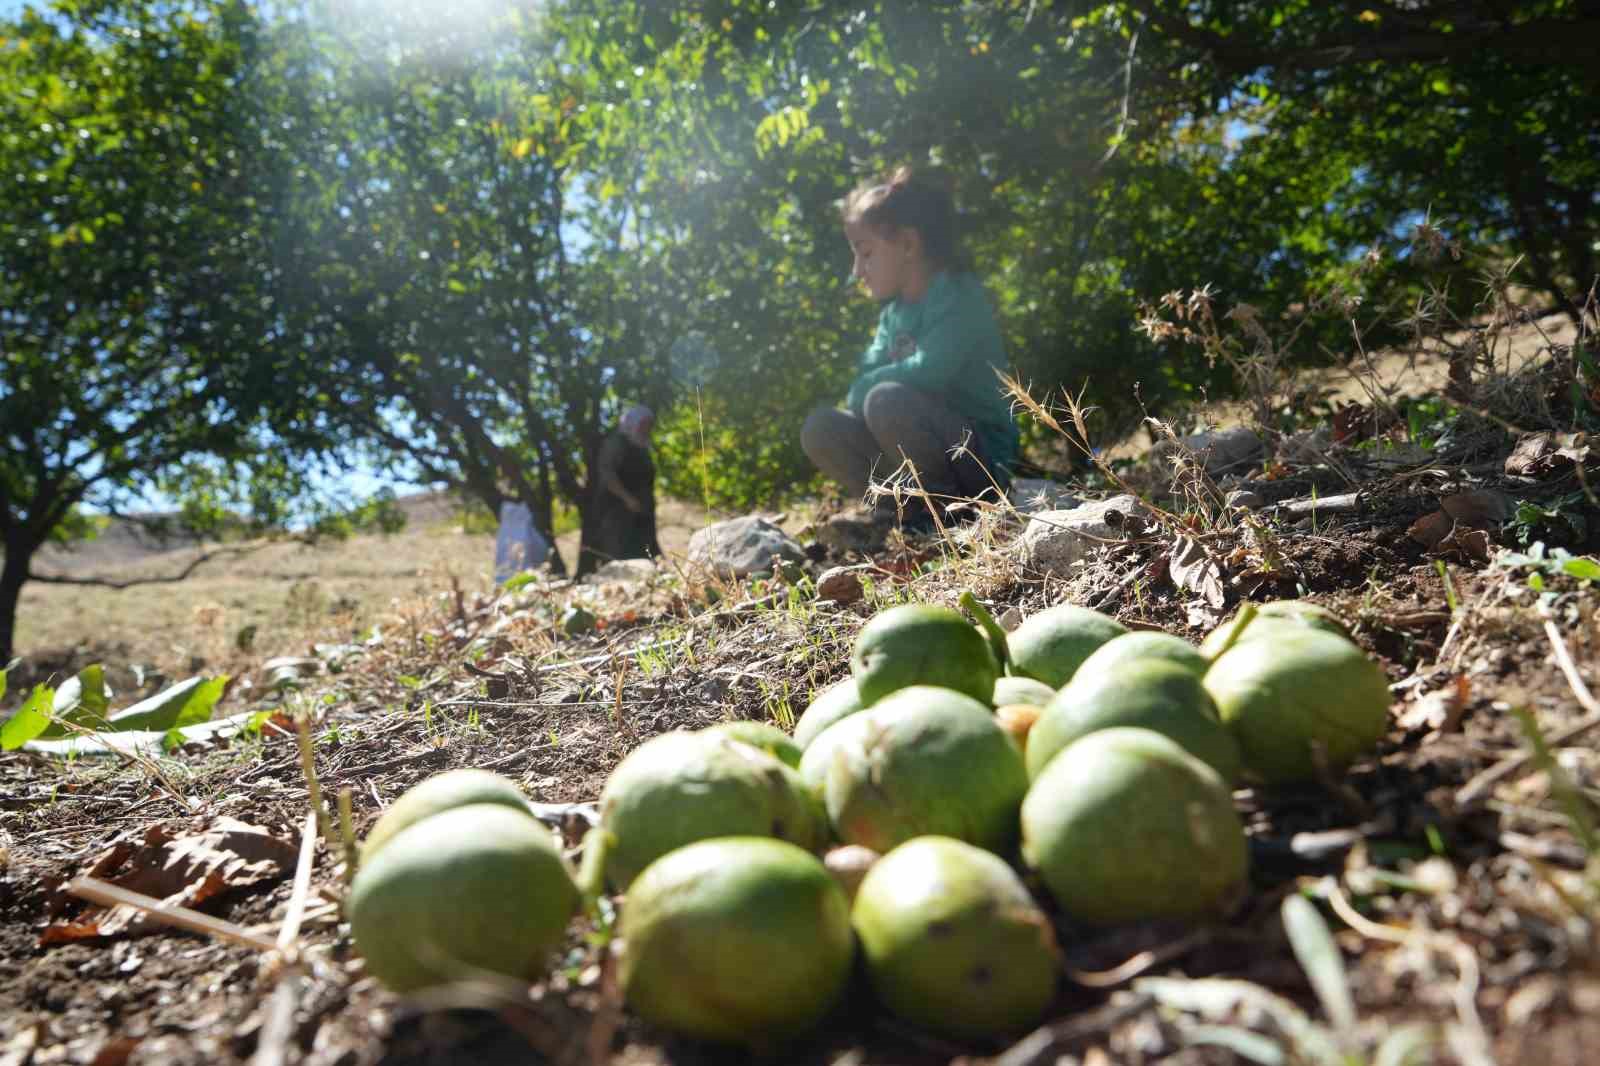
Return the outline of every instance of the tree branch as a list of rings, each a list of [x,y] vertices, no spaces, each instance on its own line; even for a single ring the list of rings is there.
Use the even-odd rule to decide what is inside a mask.
[[[262,541],[249,545],[219,547],[203,553],[191,562],[181,571],[174,575],[118,580],[106,578],[84,578],[61,575],[38,574],[30,569],[27,575],[28,580],[42,583],[102,587],[120,590],[141,585],[177,583],[186,579],[203,564],[217,558],[230,555],[239,556],[250,554],[266,547],[275,541]]]

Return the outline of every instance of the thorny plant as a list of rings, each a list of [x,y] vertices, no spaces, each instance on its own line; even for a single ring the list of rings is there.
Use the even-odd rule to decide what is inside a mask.
[[[1592,288],[1583,307],[1568,314],[1577,321],[1574,343],[1562,346],[1536,313],[1522,304],[1513,278],[1520,260],[1485,268],[1479,275],[1484,294],[1466,317],[1459,314],[1448,283],[1431,283],[1394,322],[1408,335],[1399,347],[1411,372],[1421,360],[1442,360],[1448,368],[1447,395],[1457,406],[1501,427],[1578,428],[1585,419],[1600,426],[1600,369],[1594,337],[1600,332],[1600,301]],[[1290,408],[1297,395],[1292,362],[1311,353],[1300,351],[1306,327],[1320,315],[1336,314],[1349,323],[1356,368],[1351,376],[1369,397],[1369,433],[1374,436],[1406,422],[1400,412],[1404,375],[1385,386],[1364,338],[1394,311],[1376,307],[1365,325],[1357,318],[1364,306],[1358,283],[1384,261],[1384,248],[1376,245],[1356,262],[1349,284],[1336,283],[1291,307],[1285,334],[1275,337],[1256,306],[1241,301],[1219,316],[1215,307],[1218,293],[1207,283],[1186,293],[1179,289],[1139,306],[1137,329],[1156,343],[1177,342],[1200,346],[1210,366],[1226,365],[1240,386],[1256,428],[1275,433],[1280,413]],[[1412,262],[1426,266],[1462,260],[1463,248],[1426,217],[1413,227],[1409,243]],[[1517,328],[1531,325],[1544,343],[1532,357],[1514,346]],[[1320,344],[1320,355],[1344,363],[1352,353],[1337,353]],[[1554,358],[1556,375],[1541,369],[1544,355]]]
[[[1001,374],[1002,383],[1014,401],[1040,423],[1063,437],[1070,446],[1083,453],[1105,480],[1121,493],[1144,497],[1093,445],[1088,426],[1088,416],[1095,410],[1083,403],[1081,394],[1077,396],[1063,390],[1058,403],[1041,402],[1033,398],[1026,387],[1015,379]],[[1148,417],[1145,423],[1157,437],[1173,468],[1172,494],[1182,501],[1181,510],[1197,516],[1205,526],[1230,522],[1224,494],[1207,472],[1200,456],[1187,446],[1168,423]],[[1196,525],[1178,513],[1153,504],[1147,499],[1153,519],[1175,535],[1193,535]]]

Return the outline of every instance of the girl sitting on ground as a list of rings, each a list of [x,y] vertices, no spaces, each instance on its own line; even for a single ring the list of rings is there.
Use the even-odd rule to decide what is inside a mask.
[[[990,299],[958,244],[955,207],[947,190],[902,168],[885,181],[860,186],[842,202],[844,231],[853,253],[852,274],[881,306],[876,333],[845,400],[845,410],[827,406],[813,411],[802,427],[801,444],[815,466],[856,498],[865,495],[874,476],[884,479],[910,460],[924,489],[940,506],[1005,491],[1018,447],[1018,433],[995,371],[1008,363]],[[919,504],[907,510],[906,522],[926,526],[932,513]],[[894,499],[879,495],[875,506],[880,517],[895,512]],[[942,515],[957,520],[972,513],[968,506]]]

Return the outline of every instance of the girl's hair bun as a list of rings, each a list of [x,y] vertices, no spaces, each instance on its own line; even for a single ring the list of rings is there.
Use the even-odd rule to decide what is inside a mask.
[[[841,203],[845,224],[859,223],[894,230],[915,229],[921,236],[926,254],[937,266],[956,269],[970,269],[960,247],[952,183],[947,173],[917,171],[903,164],[885,177],[859,185]]]

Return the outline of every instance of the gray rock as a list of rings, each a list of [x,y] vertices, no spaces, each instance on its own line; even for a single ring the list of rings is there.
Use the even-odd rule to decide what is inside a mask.
[[[1070,492],[1065,485],[1048,479],[1020,478],[1012,482],[1008,495],[1013,506],[1022,514],[1029,515],[1056,510],[1069,510],[1078,506],[1082,501]]]
[[[585,578],[586,582],[595,584],[608,582],[631,583],[646,581],[655,576],[657,572],[657,565],[653,560],[646,558],[612,560],[604,564],[593,573]]]
[[[832,516],[815,527],[812,533],[816,542],[838,557],[852,554],[871,555],[884,547],[888,533],[893,523],[891,517],[870,507],[855,507]]]
[[[1264,454],[1264,444],[1261,438],[1248,427],[1238,426],[1225,429],[1210,429],[1181,438],[1180,442],[1184,449],[1194,453],[1208,474],[1214,477],[1227,472],[1238,470],[1261,459]],[[1164,460],[1170,459],[1176,449],[1170,442],[1164,442],[1153,449],[1153,455]]]
[[[1259,493],[1252,490],[1235,490],[1228,493],[1225,499],[1226,506],[1233,509],[1260,510],[1265,504],[1265,500]]]
[[[802,563],[807,559],[798,542],[780,528],[760,516],[746,516],[717,523],[693,533],[688,548],[688,558],[691,564],[707,568],[727,577],[743,577],[757,572],[773,570],[774,560]]]
[[[1286,462],[1307,464],[1324,461],[1327,452],[1332,446],[1332,433],[1328,427],[1323,426],[1316,429],[1293,434],[1282,441],[1280,455]],[[1430,459],[1432,454],[1424,453]]]
[[[1034,515],[1018,540],[1020,558],[1023,564],[1035,569],[1063,573],[1103,543],[1117,540],[1144,527],[1145,505],[1134,496],[1125,494],[1105,500],[1085,503],[1071,509],[1048,511]]]

